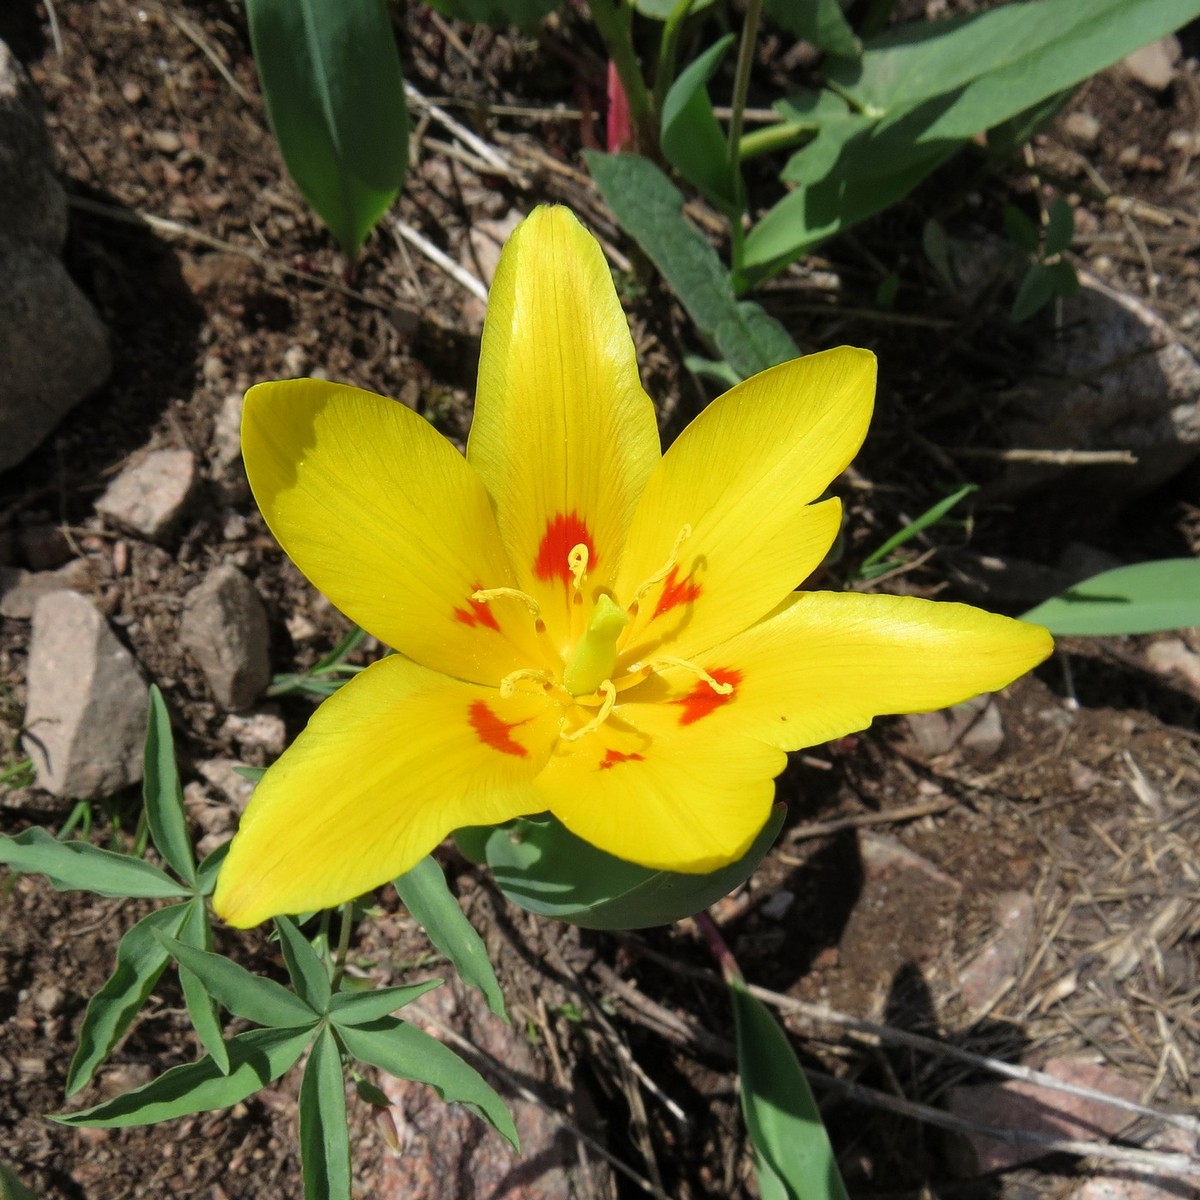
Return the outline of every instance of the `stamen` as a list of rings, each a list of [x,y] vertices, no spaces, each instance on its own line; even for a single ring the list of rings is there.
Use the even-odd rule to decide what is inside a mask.
[[[573,588],[576,593],[581,593],[586,577],[590,551],[586,543],[577,543],[570,551],[568,555],[568,566],[573,579]]]
[[[735,686],[731,683],[719,681],[698,665],[683,659],[667,656],[659,656],[638,665],[647,668],[653,671],[658,672],[665,668],[680,668],[693,674],[705,682],[717,695],[728,695],[733,692]]]
[[[643,582],[636,592],[631,609],[636,611],[642,599],[649,590],[664,579],[677,564],[678,560],[678,553],[683,542],[692,535],[693,527],[689,524],[685,524],[677,534],[668,558],[661,568]]]
[[[483,603],[490,603],[492,600],[506,598],[517,600],[526,606],[535,618],[540,617],[540,607],[534,598],[516,588],[502,587],[487,589],[479,589],[472,593],[471,599]]]
[[[541,684],[544,691],[547,686],[555,686],[553,675],[548,670],[533,668],[522,668],[509,673],[500,681],[499,692],[502,698],[510,698],[518,693],[517,684],[524,680],[530,680]]]
[[[605,680],[597,689],[603,694],[604,698],[600,708],[592,719],[575,731],[568,733],[560,733],[560,737],[563,741],[572,742],[577,741],[600,728],[608,718],[615,704],[617,690],[611,681]]]

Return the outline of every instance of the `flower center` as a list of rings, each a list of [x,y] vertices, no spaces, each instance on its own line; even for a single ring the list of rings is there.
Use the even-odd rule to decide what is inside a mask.
[[[567,659],[563,674],[563,684],[574,697],[590,695],[598,690],[603,682],[611,680],[617,661],[617,641],[630,619],[630,615],[603,592],[598,598],[587,626]]]

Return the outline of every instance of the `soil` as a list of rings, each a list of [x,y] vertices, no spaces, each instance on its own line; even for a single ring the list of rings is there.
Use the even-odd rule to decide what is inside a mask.
[[[113,331],[114,375],[29,460],[0,479],[0,550],[19,566],[28,530],[60,529],[64,555],[92,562],[95,598],[169,701],[187,779],[204,760],[240,754],[175,633],[183,598],[214,563],[237,563],[270,604],[275,671],[297,671],[324,654],[348,627],[282,556],[247,497],[213,468],[202,498],[170,543],[157,547],[107,529],[92,506],[109,478],[145,446],[186,447],[209,464],[223,401],[258,380],[318,371],[402,399],[461,443],[468,427],[482,305],[384,224],[350,267],[290,184],[264,120],[241,4],[123,0],[7,1],[0,30],[38,82],[73,209],[67,265]],[[901,720],[797,757],[778,786],[791,811],[783,837],[748,887],[713,912],[747,979],[790,997],[1035,1066],[1052,1056],[1088,1056],[1106,1064],[1153,1106],[1196,1112],[1200,809],[1200,694],[1184,680],[1154,673],[1145,654],[1155,638],[1065,641],[1058,656],[998,699],[1002,745],[922,750]],[[824,582],[838,587],[882,539],[965,481],[989,483],[1001,466],[954,450],[1002,446],[998,414],[1052,316],[1013,326],[1002,294],[968,312],[939,286],[920,241],[930,215],[958,235],[1001,228],[1005,203],[1029,211],[1063,193],[1078,214],[1073,261],[1153,305],[1194,352],[1199,346],[1200,63],[1188,32],[1176,82],[1156,93],[1115,69],[1083,86],[1024,159],[997,164],[972,151],[953,160],[904,203],[828,245],[767,288],[762,299],[807,349],[847,342],[874,348],[883,364],[878,420],[854,470],[837,485],[848,506],[846,547]],[[446,868],[492,950],[516,1020],[530,1032],[544,1102],[672,1198],[756,1195],[738,1110],[727,1001],[691,922],[620,939],[531,921],[449,848]],[[416,106],[413,169],[394,214],[477,274],[469,231],[548,199],[568,203],[634,271],[621,276],[647,390],[659,400],[667,438],[709,398],[681,367],[685,353],[705,351],[681,310],[616,229],[582,167],[580,148],[594,144],[603,121],[554,111],[565,102],[595,114],[604,96],[604,56],[582,16],[569,7],[541,37],[456,25],[415,4],[403,15],[406,78],[502,154],[508,168],[486,167],[428,107]],[[52,1125],[85,1002],[110,972],[117,939],[146,909],[53,891],[38,877],[3,880],[0,908],[0,1155],[41,1198],[298,1196],[294,1078],[233,1109],[145,1130],[82,1133]],[[964,1174],[939,1130],[852,1098],[838,1080],[937,1107],[954,1085],[983,1077],[937,1056],[872,1044],[835,1023],[786,1018],[805,1064],[836,1079],[819,1089],[846,1177],[854,1196],[1063,1196],[1091,1169],[1063,1156],[997,1175]],[[944,523],[914,543],[884,588],[943,598],[978,598],[980,555],[1052,567],[1073,543],[1124,561],[1200,553],[1200,472],[1195,468],[1103,521],[1051,492],[1017,501],[977,499],[969,522]],[[178,994],[167,980],[83,1101],[120,1091],[198,1052]],[[1033,906],[1033,933],[1015,969],[983,1004],[964,999],[963,972],[995,938],[997,905],[1018,892]],[[428,959],[427,947],[388,889],[358,951],[376,974]],[[29,624],[5,619],[0,644],[2,767],[16,763]],[[390,1152],[364,1104],[354,1108],[357,1194],[381,1194]],[[92,838],[128,847],[137,797],[121,796],[95,809]],[[13,834],[38,819],[46,798],[14,788],[0,809],[0,831]],[[604,1168],[571,1184],[579,1196],[644,1194],[637,1184]],[[279,971],[272,948],[254,934],[227,942],[254,969]],[[760,58],[764,79],[781,77],[787,45],[767,39]],[[275,701],[294,734],[312,708],[303,696]],[[1080,111],[1098,120],[1095,140],[1080,142],[1067,120]],[[894,274],[901,284],[894,308],[879,304],[879,286]],[[604,1167],[595,1150],[570,1140],[570,1153]],[[754,202],[769,205],[778,185],[763,177]],[[695,216],[719,240],[721,222],[698,207]]]

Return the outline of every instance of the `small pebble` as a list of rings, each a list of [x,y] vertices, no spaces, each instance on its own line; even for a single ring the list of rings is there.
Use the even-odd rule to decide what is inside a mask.
[[[124,83],[121,89],[122,95],[126,102],[132,105],[135,105],[141,102],[144,96],[143,90],[139,84],[131,80]]]
[[[178,134],[170,130],[155,130],[150,135],[150,143],[154,149],[163,154],[175,154],[182,148],[183,144],[182,140]]]

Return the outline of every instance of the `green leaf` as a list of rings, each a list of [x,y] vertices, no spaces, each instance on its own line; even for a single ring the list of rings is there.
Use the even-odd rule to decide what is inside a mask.
[[[840,0],[807,0],[799,4],[796,0],[765,0],[764,7],[768,15],[778,24],[798,38],[810,42],[832,56],[855,57],[861,53],[861,44],[845,17]]]
[[[218,874],[228,854],[232,838],[211,852],[198,867],[196,887],[199,893],[204,896],[210,896],[215,887]]]
[[[1050,266],[1042,263],[1035,263],[1025,275],[1019,286],[1010,311],[1010,319],[1015,322],[1022,322],[1032,317],[1057,294],[1056,273]]]
[[[288,168],[303,196],[331,230],[348,257],[355,256],[372,227],[397,197],[408,166],[408,120],[399,57],[385,0],[247,0],[246,8],[254,54],[270,122]]]
[[[173,880],[162,871],[141,859],[100,849],[82,841],[59,842],[43,829],[34,827],[16,837],[0,836],[0,863],[20,872],[44,874],[56,890],[82,890],[114,898],[182,899],[190,895],[190,891]]]
[[[1047,257],[1060,254],[1069,249],[1075,233],[1075,221],[1074,210],[1062,196],[1056,196],[1049,209],[1045,240],[1045,250]]]
[[[708,359],[698,355],[686,354],[684,358],[684,366],[694,374],[702,378],[710,379],[726,389],[733,387],[740,382],[740,378],[732,369],[727,362]]]
[[[0,1200],[38,1200],[36,1194],[23,1184],[16,1174],[4,1163],[0,1161]]]
[[[669,90],[663,104],[661,131],[661,149],[670,163],[731,219],[739,219],[742,211],[735,167],[731,162],[726,138],[715,115],[706,86],[735,39],[735,34],[728,34],[712,45],[682,71]]]
[[[402,901],[426,932],[434,946],[449,959],[465,982],[482,993],[491,1011],[507,1021],[503,996],[483,941],[463,913],[457,899],[449,888],[439,864],[428,855],[406,874],[396,879],[394,884]]]
[[[328,1009],[331,998],[331,987],[328,971],[310,943],[290,918],[278,917],[274,921],[279,934],[281,950],[290,976],[298,996],[316,1012],[323,1013]]]
[[[1037,226],[1026,214],[1013,204],[1007,204],[1004,210],[1003,217],[1006,234],[1010,240],[1021,249],[1032,255],[1038,254],[1041,247],[1041,237]]]
[[[508,898],[535,913],[594,929],[633,929],[672,923],[708,907],[743,882],[754,870],[776,838],[787,810],[782,803],[774,807],[763,829],[743,858],[708,876],[652,870],[615,858],[574,836],[553,818],[539,822],[519,820],[510,828],[498,828],[488,842],[488,862],[497,883]]]
[[[348,1052],[355,1058],[397,1077],[425,1083],[434,1087],[442,1101],[463,1104],[490,1123],[515,1149],[519,1149],[519,1138],[511,1117],[503,1102],[477,1071],[436,1039],[411,1025],[386,1016],[368,1026],[339,1027],[339,1034]]]
[[[231,1013],[259,1025],[276,1028],[294,1028],[314,1025],[319,1017],[301,998],[275,981],[254,975],[238,964],[220,955],[192,947],[160,935],[160,940],[181,965],[185,966],[200,979],[209,994]]]
[[[648,160],[635,155],[608,155],[586,150],[585,156],[596,183],[624,229],[636,240],[667,281],[699,329],[712,339],[722,356],[741,379],[796,356],[801,352],[781,325],[756,305],[736,302],[730,278],[710,244],[683,216],[683,196],[660,169]]]
[[[559,7],[564,0],[428,0],[430,6],[445,16],[473,24],[485,23],[498,26],[513,25],[522,27],[534,25]]]
[[[967,484],[936,503],[919,516],[904,526],[887,540],[864,560],[860,569],[860,575],[870,579],[869,569],[880,562],[894,550],[939,521],[956,505],[968,495],[979,489],[976,484]]]
[[[329,1010],[330,1019],[339,1025],[364,1025],[393,1014],[396,1010],[441,985],[443,980],[435,978],[417,984],[399,987],[379,988],[369,992],[338,992],[332,998]]]
[[[181,1116],[235,1105],[284,1074],[299,1058],[312,1036],[311,1030],[254,1029],[235,1036],[227,1045],[230,1067],[226,1075],[209,1055],[197,1062],[174,1067],[151,1082],[104,1103],[74,1113],[54,1114],[51,1119],[65,1125],[77,1127],[115,1128],[151,1124]]]
[[[300,1146],[305,1200],[351,1200],[351,1161],[346,1111],[345,1084],[338,1044],[331,1030],[325,1026],[316,1038],[304,1072],[299,1097]]]
[[[227,1048],[223,1037],[216,999],[210,995],[204,982],[186,966],[181,964],[179,968],[179,978],[190,1020],[202,1045],[221,1070],[228,1071],[229,1063]],[[198,897],[190,903],[179,933],[181,943],[203,953],[212,947],[211,928],[203,899]]]
[[[671,18],[678,6],[679,0],[634,0],[634,6],[640,15],[656,20],[664,22]],[[692,16],[710,7],[716,0],[693,0],[688,9],[687,16]]]
[[[146,816],[152,839],[163,858],[183,880],[194,886],[196,882],[196,867],[187,828],[181,787],[176,762],[169,714],[159,688],[152,684],[149,690],[149,713],[144,755],[144,772],[143,793]]]
[[[69,1097],[83,1088],[129,1026],[151,992],[169,961],[169,956],[155,936],[156,931],[174,937],[184,919],[186,905],[176,904],[150,913],[127,931],[118,945],[114,972],[96,994],[89,1000],[79,1034],[78,1044],[67,1073],[65,1094]]]
[[[1057,636],[1111,636],[1149,633],[1200,625],[1200,559],[1178,558],[1152,561],[1118,568],[1097,575],[1024,613],[1022,619],[1043,625]]]
[[[848,1200],[821,1115],[802,1069],[783,1030],[761,1002],[750,994],[741,980],[729,980],[730,994],[734,1009],[742,1107],[754,1152],[769,1166],[767,1195],[784,1195],[790,1200]]]

